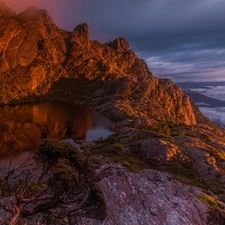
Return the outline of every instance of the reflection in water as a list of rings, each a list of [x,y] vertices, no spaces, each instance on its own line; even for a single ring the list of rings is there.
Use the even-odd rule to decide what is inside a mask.
[[[39,103],[15,106],[7,106],[0,108],[0,164],[4,164],[7,165],[8,157],[8,147],[7,143],[13,141],[14,145],[13,149],[14,153],[14,164],[17,165],[31,152],[35,152],[38,144],[43,138],[54,138],[62,140],[69,140],[69,142],[74,143],[78,140],[94,140],[100,137],[107,137],[111,132],[111,127],[112,125],[110,121],[104,118],[90,107],[82,106],[77,106],[73,104],[54,102],[42,102],[44,103]]]

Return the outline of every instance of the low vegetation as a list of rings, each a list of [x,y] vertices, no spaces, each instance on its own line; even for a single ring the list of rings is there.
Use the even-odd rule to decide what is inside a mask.
[[[62,219],[71,216],[79,216],[103,220],[106,215],[106,203],[102,192],[98,184],[94,180],[94,172],[87,158],[82,155],[78,149],[67,143],[54,140],[44,140],[39,146],[38,151],[35,156],[36,166],[32,168],[26,168],[30,164],[25,164],[19,168],[9,168],[9,169],[5,177],[0,181],[0,194],[1,199],[0,203],[0,207],[11,214],[11,218],[10,225],[16,225],[17,223],[25,218],[33,217],[39,213],[47,214],[53,217]],[[4,200],[6,196],[10,196],[10,201]]]
[[[98,154],[111,160],[115,163],[120,163],[132,172],[137,173],[144,169],[148,169],[152,167],[137,156],[137,146],[136,145],[132,146],[132,152],[125,152],[123,151],[125,147],[125,146],[116,142],[117,138],[117,136],[116,135],[112,135],[112,136],[105,140],[101,139],[102,140],[98,139],[99,140],[95,141],[95,145],[86,148],[81,146],[82,149],[85,150],[89,151],[93,154]],[[95,158],[90,160],[96,164],[99,164],[99,161],[97,159],[97,163],[95,163]]]
[[[197,198],[209,207],[217,207],[219,206],[219,202],[214,198],[212,196],[206,195],[201,194],[203,195],[198,194],[200,195],[195,195],[196,197]]]

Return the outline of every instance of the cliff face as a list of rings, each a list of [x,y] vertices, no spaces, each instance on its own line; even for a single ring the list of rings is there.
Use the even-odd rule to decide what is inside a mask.
[[[122,78],[102,83],[102,86],[93,88],[94,98],[92,94],[93,101],[99,111],[110,117],[122,120],[124,117],[135,118],[139,118],[136,122],[138,127],[152,127],[161,126],[163,123],[193,125],[197,125],[197,120],[194,107],[189,97],[183,94],[181,89],[172,83],[172,81],[167,79],[161,79],[159,80],[153,76],[139,76],[137,77],[127,76]],[[112,104],[105,104],[110,102]],[[116,113],[114,110],[118,109]]]
[[[58,28],[53,22],[46,11],[33,8],[28,9],[17,15],[4,6],[0,6],[0,46],[0,103],[7,103],[32,96],[41,96],[50,92],[52,84],[60,78],[76,78],[94,81],[99,80],[105,81],[104,88],[112,89],[112,86],[119,86],[118,90],[112,90],[115,100],[122,98],[127,100],[134,97],[142,100],[144,111],[148,111],[147,116],[151,115],[153,119],[157,115],[156,120],[160,119],[177,123],[182,123],[188,125],[192,125],[196,124],[196,116],[194,112],[193,106],[188,97],[182,93],[181,89],[176,86],[169,80],[159,80],[152,75],[145,62],[137,57],[125,39],[119,38],[111,42],[104,44],[89,39],[88,26],[87,24],[78,25],[72,32],[67,32]],[[117,102],[126,114],[130,114],[129,107],[139,107],[140,102],[131,102],[126,106],[122,107],[121,102]],[[84,85],[83,89],[88,89]]]

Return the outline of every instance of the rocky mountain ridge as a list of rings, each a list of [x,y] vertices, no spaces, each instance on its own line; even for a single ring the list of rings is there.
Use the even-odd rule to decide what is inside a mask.
[[[135,74],[132,68],[135,67],[139,75],[143,75],[150,74],[149,70],[145,62],[137,58],[134,52],[130,50],[128,42],[124,39],[119,38],[114,41],[104,45],[89,39],[88,28],[87,24],[78,25],[73,32],[67,32],[58,28],[52,21],[45,10],[38,10],[34,8],[30,8],[17,15],[8,14],[0,17],[1,33],[1,44],[0,48],[1,60],[0,67],[2,83],[3,79],[6,80],[1,89],[1,93],[9,83],[14,84],[14,90],[5,91],[7,96],[2,95],[1,102],[8,102],[14,99],[20,99],[36,91],[40,94],[46,94],[53,82],[58,80],[59,77],[84,77],[90,79],[98,77],[105,79],[108,75],[117,74],[121,76]]]
[[[1,103],[7,103],[30,96],[38,96],[47,94],[50,91],[52,84],[60,78],[78,78],[86,79],[90,81],[97,80],[112,80],[117,82],[122,92],[126,89],[126,93],[122,93],[126,98],[135,91],[131,90],[128,94],[128,88],[132,86],[137,93],[157,97],[156,102],[159,111],[164,111],[162,118],[167,114],[176,117],[178,116],[177,120],[187,125],[196,124],[196,120],[190,99],[177,87],[168,80],[159,80],[154,77],[143,60],[139,59],[131,49],[128,42],[122,38],[118,38],[111,42],[104,44],[89,39],[88,26],[87,24],[78,25],[73,32],[67,32],[56,27],[46,11],[30,8],[17,15],[12,13],[4,14],[5,16],[0,17],[1,32],[0,53],[1,57],[0,66],[0,81],[1,79],[0,100]],[[107,86],[114,86],[111,83]],[[177,107],[177,112],[173,109]],[[172,119],[176,122],[176,118]]]
[[[225,201],[225,130],[214,124],[203,115],[186,94],[169,79],[158,79],[152,74],[143,60],[138,58],[125,39],[120,38],[105,44],[90,40],[87,24],[78,25],[71,33],[60,29],[55,25],[45,10],[38,10],[32,7],[17,15],[5,6],[0,6],[0,104],[14,104],[40,100],[57,100],[92,106],[104,116],[116,122],[116,131],[106,139],[96,141],[92,143],[84,143],[81,147],[86,154],[90,154],[90,158],[94,157],[93,162],[99,161],[99,156],[110,160],[115,163],[120,163],[135,173],[147,168],[152,168],[169,172],[172,176],[186,185],[197,186],[211,198]],[[198,201],[201,216],[197,215],[186,222],[192,224],[205,214],[205,209]],[[164,224],[165,220],[158,218],[156,224]],[[13,129],[8,129],[8,136],[13,137]],[[188,199],[193,203],[194,195]],[[106,177],[106,179],[112,180],[116,177]],[[163,215],[167,213],[158,209]],[[91,224],[99,224],[97,221]],[[223,208],[223,203],[219,206]],[[112,200],[108,202],[109,206]]]

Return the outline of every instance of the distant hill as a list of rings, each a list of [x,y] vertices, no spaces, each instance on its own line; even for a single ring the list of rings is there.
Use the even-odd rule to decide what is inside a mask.
[[[183,89],[192,88],[201,88],[211,86],[225,86],[225,81],[221,82],[215,82],[217,81],[213,82],[193,82],[189,81],[191,82],[184,82],[176,83],[177,85]]]
[[[205,103],[204,107],[225,107],[225,101],[223,101],[213,98],[206,96],[200,93],[188,91],[185,91],[185,93],[189,95],[192,100],[196,103]],[[196,104],[199,106],[201,105]]]

